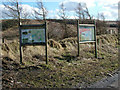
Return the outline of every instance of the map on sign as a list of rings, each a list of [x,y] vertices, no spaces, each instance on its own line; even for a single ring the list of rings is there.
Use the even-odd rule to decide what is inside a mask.
[[[94,37],[94,26],[80,26],[79,31],[79,38],[80,42],[85,41],[94,41],[95,40]]]
[[[21,39],[23,44],[28,43],[38,43],[45,42],[45,29],[22,29],[21,32],[21,36],[22,38]]]

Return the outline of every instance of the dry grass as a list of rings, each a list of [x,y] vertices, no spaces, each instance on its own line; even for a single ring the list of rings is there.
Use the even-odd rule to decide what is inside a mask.
[[[59,41],[57,41],[50,39],[48,42],[48,57],[49,61],[47,66],[45,63],[45,47],[43,46],[27,46],[23,47],[23,59],[24,65],[20,65],[19,62],[19,43],[18,41],[14,41],[9,43],[6,43],[2,45],[3,69],[3,87],[12,87],[16,88],[17,87],[21,88],[26,87],[36,87],[45,88],[43,87],[51,88],[55,87],[60,88],[74,87],[74,86],[78,87],[78,83],[79,83],[79,87],[81,87],[89,84],[101,79],[101,78],[106,76],[113,71],[117,69],[118,69],[118,59],[117,54],[118,56],[117,43],[118,43],[116,35],[102,35],[104,36],[99,36],[97,37],[99,41],[98,44],[98,55],[99,59],[94,58],[94,45],[92,44],[81,44],[80,47],[80,57],[77,57],[77,38],[67,38],[63,40]]]

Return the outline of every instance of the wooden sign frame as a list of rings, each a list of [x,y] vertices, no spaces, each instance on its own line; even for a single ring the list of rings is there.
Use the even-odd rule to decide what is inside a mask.
[[[80,54],[80,44],[85,43],[95,43],[95,56],[97,59],[97,44],[96,31],[96,22],[94,20],[94,24],[79,24],[79,20],[77,20],[77,36],[78,40],[77,38],[78,42],[78,57]],[[94,28],[94,40],[90,41],[84,41],[80,42],[79,37],[80,39],[80,34],[79,30],[80,26],[87,26],[85,27],[89,26],[87,27],[93,26]]]
[[[35,45],[33,46],[38,45],[45,45],[46,61],[46,64],[48,64],[47,50],[47,22],[43,23],[45,24],[33,25],[19,25],[19,33],[20,37],[19,38],[20,42],[19,40],[20,44],[19,48],[20,52],[20,63],[23,64],[22,59],[22,46],[26,46]],[[42,30],[44,27],[45,31],[45,42],[41,42],[29,43],[22,43],[22,36],[21,38],[22,34],[21,33],[22,29],[33,29],[31,28],[36,29],[36,28],[39,29],[42,27]]]

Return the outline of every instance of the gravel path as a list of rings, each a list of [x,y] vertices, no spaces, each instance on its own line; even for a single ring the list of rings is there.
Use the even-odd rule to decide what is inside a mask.
[[[100,81],[99,81],[92,85],[88,86],[88,88],[118,88],[120,85],[119,81],[120,83],[119,79],[120,81],[120,77],[119,74],[120,76],[120,71],[119,71],[117,72],[111,76],[108,77],[103,79]],[[120,90],[120,88],[118,89]]]

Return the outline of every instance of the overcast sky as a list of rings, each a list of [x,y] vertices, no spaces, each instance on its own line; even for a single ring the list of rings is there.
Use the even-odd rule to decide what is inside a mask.
[[[118,4],[119,0],[43,0],[45,6],[49,12],[48,17],[46,18],[50,18],[59,19],[58,13],[59,11],[59,7],[61,3],[65,3],[64,4],[68,12],[69,18],[75,18],[76,16],[75,12],[74,11],[78,4],[78,3],[82,2],[80,3],[86,3],[87,6],[91,15],[95,18],[97,17],[98,13],[103,13],[105,17],[106,20],[117,20],[118,18]],[[25,0],[23,1],[22,2],[22,6],[26,12],[31,13],[29,14],[33,13],[33,9],[37,9],[36,6],[36,0]],[[4,7],[2,4],[2,1],[0,4],[0,12],[4,11],[8,12]],[[3,0],[3,2],[6,1],[8,0]]]

